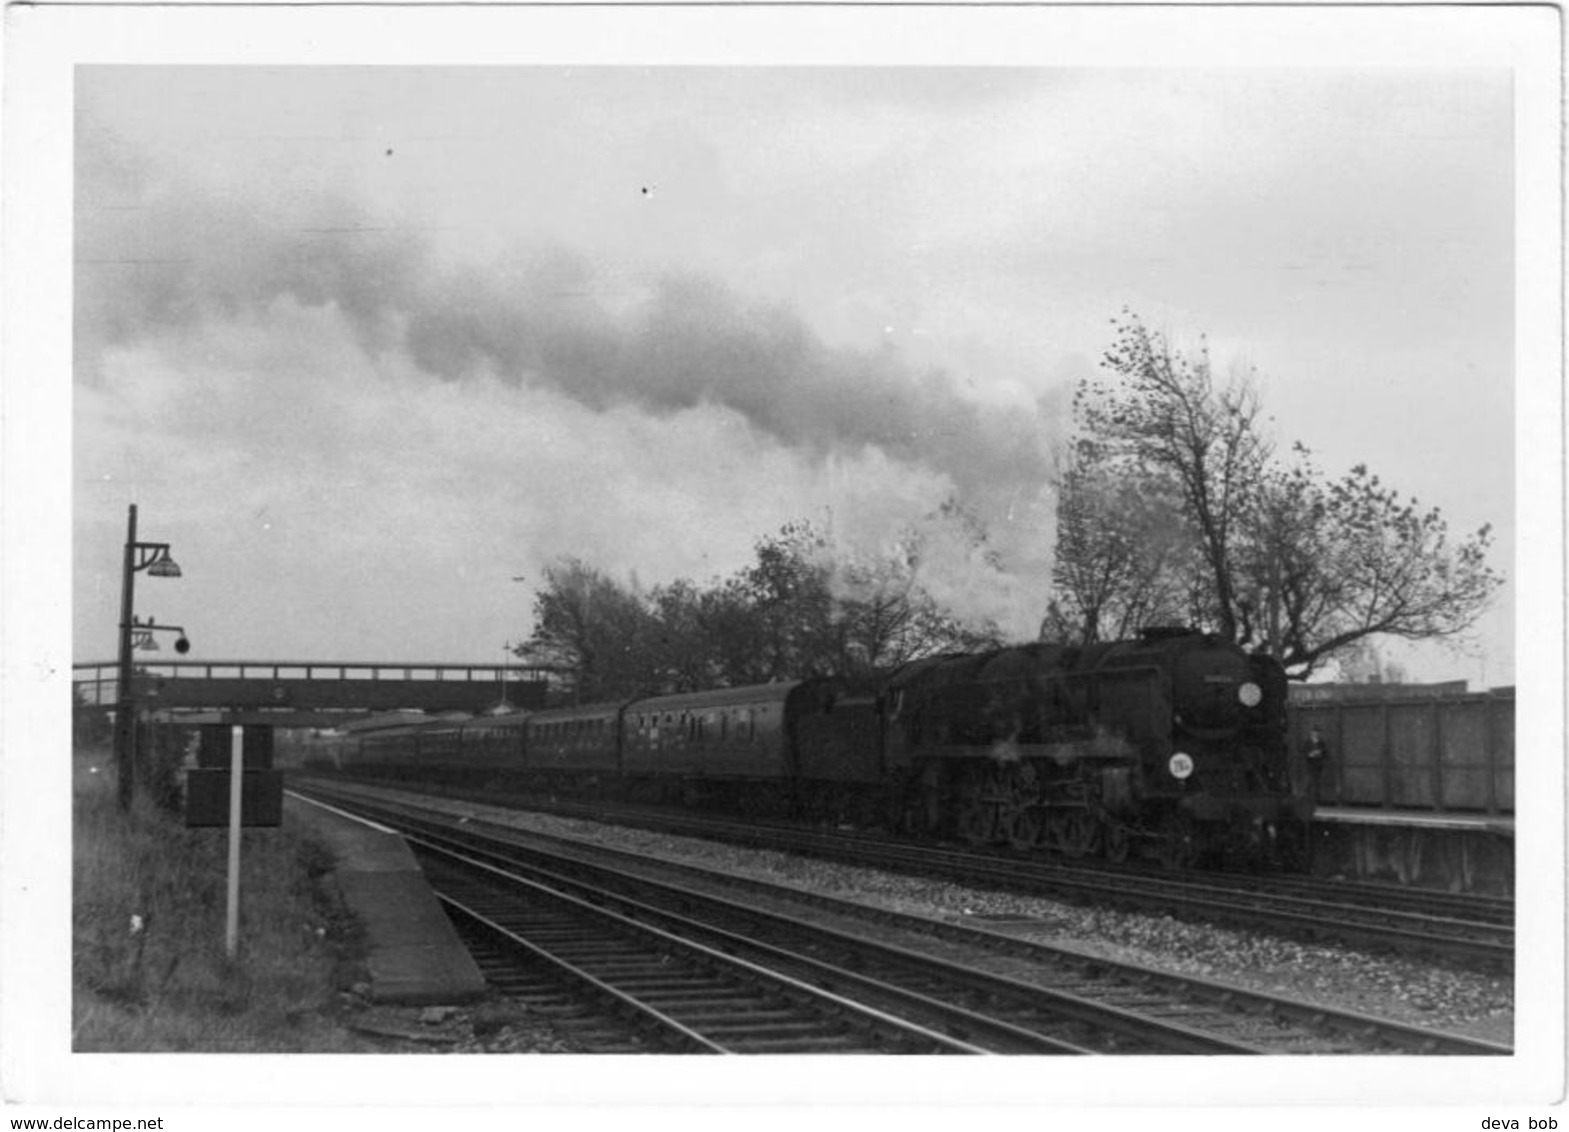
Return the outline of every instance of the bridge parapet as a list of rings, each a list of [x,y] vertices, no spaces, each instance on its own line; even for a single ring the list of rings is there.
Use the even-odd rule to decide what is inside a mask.
[[[503,702],[522,709],[543,706],[548,670],[539,667],[496,664],[318,661],[214,661],[148,661],[137,664],[132,681],[133,698],[146,709],[199,709],[394,710],[413,707],[428,711],[485,711]],[[91,706],[112,707],[117,699],[117,666],[110,661],[74,665],[74,676],[80,702]]]

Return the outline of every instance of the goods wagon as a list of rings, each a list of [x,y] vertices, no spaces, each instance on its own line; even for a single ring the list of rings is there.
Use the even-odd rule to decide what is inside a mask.
[[[1331,757],[1320,787],[1319,804],[1509,815],[1514,810],[1515,698],[1513,687],[1477,693],[1447,691],[1425,695],[1406,686],[1376,698],[1363,686],[1354,692],[1325,693],[1311,689],[1291,707],[1292,750],[1300,753],[1315,726],[1330,746]],[[1302,782],[1299,756],[1293,769]]]

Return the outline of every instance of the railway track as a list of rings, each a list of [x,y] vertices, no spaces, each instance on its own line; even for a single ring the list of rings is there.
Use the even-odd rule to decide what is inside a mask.
[[[1514,961],[1513,900],[1294,877],[1268,877],[1226,872],[1172,872],[916,844],[860,833],[815,830],[657,811],[555,802],[541,810],[591,820],[620,821],[677,835],[703,837],[865,866],[1086,904],[1170,915],[1310,940],[1386,949],[1485,970],[1510,971]]]
[[[406,830],[418,852],[442,856],[426,867],[457,918],[517,937],[505,950],[540,948],[542,931],[569,950],[555,965],[586,972],[595,999],[608,1000],[637,991],[673,995],[751,1049],[934,1051],[934,1037],[957,1043],[946,1052],[1127,1053],[1359,1053],[1405,1051],[1477,1054],[1509,1052],[1508,1048],[1219,984],[1101,960],[1067,949],[1030,943],[997,932],[895,913],[597,846],[465,819],[436,818],[408,806],[375,807],[375,820]],[[826,1010],[837,1028],[792,1015],[782,1005],[756,1006],[756,992],[714,991],[685,971],[667,983],[673,937],[709,956],[727,956],[796,981],[768,1002],[793,1001],[809,986],[836,996]],[[512,895],[465,896],[473,880],[447,880],[454,859],[487,884],[546,886],[574,908],[586,905],[619,918],[613,927],[560,927],[536,913],[516,912],[522,898]],[[714,998],[743,1002],[742,1015],[776,1020],[786,1030],[768,1037],[710,1007]],[[621,940],[632,924],[662,933],[660,946],[630,958]],[[616,985],[569,951],[585,946],[635,983]],[[854,1003],[878,1024],[846,1036],[847,1003]],[[503,972],[491,975],[504,988],[524,977]],[[913,1035],[890,1032],[891,1018],[914,1027]]]
[[[958,964],[740,902],[513,845],[498,849],[483,836],[379,813],[376,820],[420,827],[409,835],[441,899],[471,920],[505,932],[515,945],[575,976],[597,996],[614,998],[646,1027],[658,1024],[670,1040],[695,1052],[781,1052],[1018,1054],[1157,1053],[1262,1053],[1262,1049],[1148,1012],[980,973]]]
[[[1266,930],[1319,942],[1336,942],[1391,950],[1492,970],[1512,970],[1514,957],[1513,900],[1294,877],[1267,877],[1229,872],[1182,872],[1056,859],[1022,858],[1014,854],[911,844],[867,834],[766,827],[704,818],[700,827],[685,829],[689,833],[886,869],[947,877],[959,882],[1127,910],[1155,912],[1254,930]],[[672,824],[669,832],[683,832],[680,824]]]
[[[417,850],[437,895],[470,940],[482,944],[481,957],[488,980],[516,998],[566,1002],[577,1017],[579,1039],[584,1036],[582,999],[590,1002],[591,1046],[601,1052],[805,1053],[976,1053],[982,1050],[727,953],[699,939],[597,904],[580,885],[576,894],[420,840]]]

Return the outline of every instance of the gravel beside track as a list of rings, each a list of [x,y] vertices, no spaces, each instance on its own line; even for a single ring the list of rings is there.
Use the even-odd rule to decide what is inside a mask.
[[[792,856],[769,850],[753,850],[702,840],[452,800],[420,798],[430,808],[798,887],[903,911],[939,917],[1116,960],[1203,977],[1506,1044],[1513,1042],[1513,981],[1510,977],[1437,967],[1424,962],[1329,945],[1313,945],[1259,933],[1185,923],[1170,917],[1089,908]],[[567,1051],[555,1040],[516,1043],[516,1029],[506,1044],[493,1045],[480,1037],[434,1048]],[[399,795],[372,787],[367,794]]]

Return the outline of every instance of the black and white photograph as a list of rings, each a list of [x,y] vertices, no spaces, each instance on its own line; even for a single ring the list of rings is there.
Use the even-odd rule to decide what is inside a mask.
[[[5,668],[0,1085],[9,1109],[74,1128],[316,1127],[632,1119],[671,1127],[1079,1119],[1105,1124],[1552,1128],[1565,1119],[1561,14],[1549,6],[572,5],[9,9],[5,155]]]

